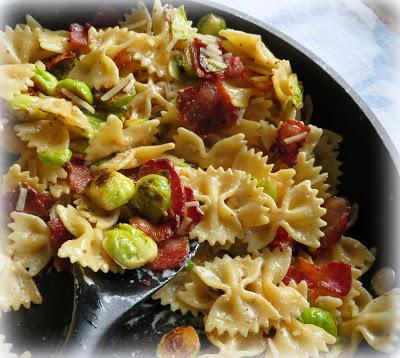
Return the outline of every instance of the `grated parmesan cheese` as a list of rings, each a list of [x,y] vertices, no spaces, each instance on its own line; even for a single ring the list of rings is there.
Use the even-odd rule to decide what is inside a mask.
[[[35,66],[40,69],[42,70],[46,70],[46,66],[45,65],[42,61],[38,60],[35,62]]]
[[[70,98],[73,103],[87,110],[91,113],[93,114],[95,113],[95,109],[88,103],[84,101],[80,98],[74,94],[69,91],[65,89],[61,89],[61,93],[65,95],[66,97]]]
[[[49,212],[49,216],[50,220],[53,220],[57,218],[57,215],[56,208],[58,204],[56,202],[56,204],[52,206]]]
[[[16,205],[16,211],[23,211],[25,207],[28,190],[26,188],[22,187],[20,187],[20,191],[18,199]]]
[[[129,93],[132,89],[134,86],[136,82],[135,78],[132,78],[126,87],[123,88],[123,92],[125,93]]]
[[[185,208],[196,207],[200,204],[196,201],[189,201],[191,202],[186,202],[185,204]]]
[[[290,144],[296,142],[305,138],[308,134],[307,132],[303,132],[301,133],[300,133],[291,137],[285,138],[284,141],[286,144]]]
[[[122,90],[127,86],[128,86],[130,82],[133,78],[133,74],[132,73],[127,76],[119,81],[120,82],[104,94],[103,95],[100,99],[103,101],[106,101],[113,97],[115,95]]]
[[[184,218],[180,226],[177,231],[177,234],[179,235],[183,235],[188,232],[187,231],[188,228],[192,222],[192,219],[188,217],[184,217]]]

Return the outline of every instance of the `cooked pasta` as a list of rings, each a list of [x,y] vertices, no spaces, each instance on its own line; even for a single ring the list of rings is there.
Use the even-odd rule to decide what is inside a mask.
[[[374,264],[376,250],[345,234],[354,221],[349,200],[339,197],[341,172],[340,145],[343,139],[339,134],[302,122],[303,86],[288,60],[276,58],[259,35],[228,28],[225,21],[217,16],[204,18],[195,26],[187,19],[184,7],[174,8],[156,0],[151,12],[142,1],[114,27],[100,28],[72,23],[70,29],[48,30],[29,15],[26,23],[0,32],[0,96],[7,108],[0,116],[2,147],[16,157],[2,177],[2,195],[5,200],[0,248],[0,313],[43,302],[33,278],[49,265],[54,265],[58,271],[77,265],[114,276],[139,267],[156,271],[181,268],[187,260],[190,239],[199,241],[198,251],[187,266],[152,296],[166,309],[204,319],[204,333],[214,348],[201,351],[198,357],[321,357],[338,350],[354,352],[362,339],[375,349],[385,352],[392,351],[399,335],[399,293],[397,288],[374,298],[363,285],[363,276]]]

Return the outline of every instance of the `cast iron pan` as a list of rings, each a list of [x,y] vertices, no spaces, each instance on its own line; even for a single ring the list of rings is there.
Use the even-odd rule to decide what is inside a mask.
[[[342,169],[344,173],[340,194],[360,204],[359,222],[347,234],[356,238],[369,247],[374,246],[378,248],[377,262],[365,279],[365,285],[369,288],[370,275],[381,266],[397,267],[396,261],[397,245],[395,238],[399,174],[395,167],[400,168],[397,152],[377,119],[345,82],[319,59],[287,36],[260,22],[236,11],[207,1],[200,3],[189,1],[180,2],[172,1],[175,5],[184,3],[190,19],[197,21],[200,17],[212,11],[224,17],[232,28],[262,35],[265,42],[278,58],[289,59],[295,72],[304,83],[305,92],[312,96],[314,107],[312,124],[336,131],[344,136],[340,158],[344,163]],[[30,350],[34,356],[55,355],[64,335],[72,312],[73,283],[71,275],[66,273],[57,273],[50,267],[40,274],[36,279],[44,300],[43,305],[33,305],[32,309],[8,313],[3,316],[8,341],[13,342],[18,352]],[[131,357],[133,351],[139,357],[154,356],[154,348],[163,334],[175,326],[189,324],[201,329],[202,319],[172,313],[155,302],[150,300],[138,307],[127,322],[110,334],[100,349],[99,356]],[[31,14],[47,29],[67,29],[71,22],[90,22],[96,26],[112,26],[124,12],[129,12],[131,1],[101,3],[93,2],[85,5],[59,0],[50,1],[20,2],[5,6],[5,23],[12,26],[23,21],[26,14]],[[99,16],[99,12],[107,13],[105,17]],[[370,352],[375,358],[378,352]],[[362,356],[366,355],[368,351],[363,351]]]

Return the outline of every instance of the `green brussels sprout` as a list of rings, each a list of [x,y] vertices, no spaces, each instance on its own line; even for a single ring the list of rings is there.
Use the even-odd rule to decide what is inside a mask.
[[[93,104],[94,99],[93,96],[92,92],[89,86],[85,83],[77,80],[71,79],[65,79],[60,81],[59,81],[57,86],[56,88],[56,92],[62,94],[61,89],[65,89],[74,94],[78,97],[90,104]]]
[[[40,160],[48,166],[52,168],[59,168],[70,160],[72,156],[72,152],[71,150],[67,148],[63,148],[63,149],[38,153],[38,156]]]
[[[275,181],[271,179],[267,178],[264,180],[258,180],[257,183],[257,187],[262,187],[264,192],[265,193],[272,197],[275,202],[277,201],[277,186]]]
[[[226,22],[223,18],[211,13],[207,15],[206,15],[200,19],[197,25],[197,26],[199,33],[206,35],[212,35],[217,36],[220,30],[223,30],[227,28]]]
[[[167,215],[171,205],[171,190],[169,180],[164,176],[156,174],[151,174],[144,176],[137,181],[135,188],[134,193],[130,202],[131,206],[146,218],[151,221],[156,222]]]
[[[308,324],[312,324],[317,326],[323,329],[327,332],[337,338],[337,328],[334,317],[328,312],[322,309],[314,307],[310,307],[303,311],[301,315],[298,319],[301,323]]]
[[[57,84],[58,84],[58,80],[54,75],[47,71],[43,69],[36,68],[34,72],[35,72],[35,74],[32,78],[33,81],[36,87],[42,92],[47,95],[54,96]]]
[[[181,6],[173,10],[171,20],[171,30],[173,38],[185,40],[189,39],[191,34],[191,28],[190,24],[187,20],[185,9],[183,5],[181,5]]]
[[[87,194],[94,203],[101,208],[110,211],[115,209],[129,202],[134,192],[135,185],[131,179],[116,171],[110,171],[106,169],[102,169],[93,180],[88,190]]]
[[[289,77],[289,83],[290,91],[292,95],[292,101],[296,108],[299,109],[303,107],[303,89],[301,83],[299,82],[296,74],[291,74]]]
[[[191,260],[189,260],[184,268],[184,270],[189,272],[193,270],[195,266],[195,263]]]
[[[176,55],[169,63],[168,68],[168,72],[171,78],[175,79],[176,80],[180,80],[181,78],[181,63],[178,55]]]
[[[157,245],[155,241],[140,230],[128,224],[119,224],[117,228],[105,232],[102,242],[103,247],[113,260],[117,263],[124,269],[133,269],[138,268],[152,261],[156,258],[158,251]]]

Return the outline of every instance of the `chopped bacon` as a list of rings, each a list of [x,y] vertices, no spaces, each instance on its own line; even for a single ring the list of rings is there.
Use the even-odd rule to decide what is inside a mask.
[[[289,247],[293,250],[297,248],[297,242],[291,238],[285,229],[281,227],[278,227],[276,235],[274,239],[268,246],[270,250],[273,250],[278,247],[280,251],[283,251],[285,248]]]
[[[120,170],[120,173],[126,176],[132,180],[132,181],[136,183],[140,177],[139,176],[140,167],[135,168]]]
[[[157,242],[169,239],[174,236],[177,230],[177,227],[179,225],[180,219],[178,219],[178,224],[177,226],[176,217],[174,221],[168,218],[167,217],[166,222],[154,224],[143,218],[138,217],[134,217],[129,219],[129,223],[145,233],[147,235],[154,239]]]
[[[74,236],[69,232],[60,218],[55,218],[47,223],[50,230],[50,248],[54,259],[53,264],[55,268],[59,271],[69,270],[71,266],[69,259],[64,258],[60,258],[57,254],[59,249],[63,243],[74,238]]]
[[[124,51],[120,51],[113,59],[115,63],[120,71],[122,70],[128,65],[132,62],[133,58],[132,56],[133,54],[129,52],[122,50]]]
[[[204,215],[204,214],[201,210],[199,205],[195,205],[197,206],[193,206],[185,207],[185,217],[188,217],[191,221],[188,227],[186,229],[185,227],[185,232],[189,232],[203,219]],[[185,202],[187,203],[196,201],[192,189],[188,187],[184,187],[185,193]]]
[[[148,266],[149,269],[156,270],[173,269],[177,269],[181,267],[186,258],[189,253],[189,242],[187,236],[182,236],[180,237],[175,237],[168,240],[165,240],[157,243],[158,247],[158,254],[154,261],[151,262]]]
[[[24,207],[23,212],[40,217],[46,220],[49,218],[49,213],[50,209],[54,204],[56,200],[49,194],[44,192],[38,192],[32,188],[26,183],[20,183],[17,187],[8,191],[6,195],[6,201],[7,207],[9,212],[15,211],[18,200],[20,193],[21,187],[27,189],[27,194]]]
[[[220,130],[229,128],[237,122],[240,110],[232,104],[231,98],[225,89],[223,84],[219,79],[209,80],[204,81],[199,85],[195,87],[189,87],[179,92],[178,99],[178,106],[180,111],[180,115],[182,119],[190,124],[197,133],[204,135],[216,132]]]
[[[165,158],[161,158],[163,159],[150,160],[144,164],[141,168],[139,172],[139,178],[140,178],[146,175],[164,171],[168,172],[170,180],[172,202],[171,209],[173,216],[179,216],[181,220],[184,216],[184,212],[185,194],[184,188],[179,176],[170,160]]]
[[[351,205],[348,200],[340,197],[334,196],[329,198],[325,201],[323,205],[326,209],[326,214],[322,218],[327,224],[322,230],[324,234],[320,241],[321,246],[317,250],[315,254],[319,255],[325,252],[331,248],[334,244],[338,242],[346,230],[349,219],[351,212]]]
[[[336,261],[332,261],[319,268],[303,259],[299,257],[298,266],[291,265],[283,281],[286,285],[292,279],[298,283],[302,281],[306,281],[314,299],[322,295],[327,295],[340,298],[345,297],[350,291],[352,284],[351,265]]]
[[[82,25],[78,23],[71,23],[69,29],[70,33],[69,36],[70,44],[79,48],[87,47],[88,43],[88,31],[91,26],[89,23]]]
[[[240,57],[235,56],[231,56],[231,57],[225,60],[225,62],[228,67],[224,71],[225,78],[230,79],[235,79],[241,77],[245,72],[245,68],[240,58]]]
[[[233,56],[223,61],[228,66],[226,69],[218,71],[212,71],[208,70],[207,65],[207,58],[201,53],[200,49],[208,46],[199,39],[200,38],[195,38],[190,45],[190,48],[189,48],[192,61],[197,76],[201,78],[210,79],[217,78],[222,79],[226,78],[230,79],[239,78],[242,74],[245,69],[243,64],[240,58],[236,56]]]
[[[45,65],[47,69],[47,70],[51,70],[55,65],[61,62],[66,59],[76,58],[77,56],[76,52],[72,51],[71,51],[60,55],[58,55],[54,57],[49,58],[49,60],[45,61]]]
[[[92,181],[92,174],[89,166],[85,165],[84,160],[85,162],[84,156],[77,154],[73,154],[72,158],[66,165],[66,169],[68,173],[67,180],[72,190],[79,194],[83,194]]]
[[[299,121],[293,119],[289,119],[281,125],[278,131],[278,136],[271,146],[270,150],[270,154],[273,161],[279,163],[283,164],[289,167],[294,167],[297,163],[297,157],[299,150],[304,144],[306,141],[306,136],[294,142],[288,144],[284,141],[287,139],[293,137],[302,133],[308,133],[310,130],[310,128]]]

